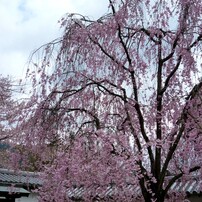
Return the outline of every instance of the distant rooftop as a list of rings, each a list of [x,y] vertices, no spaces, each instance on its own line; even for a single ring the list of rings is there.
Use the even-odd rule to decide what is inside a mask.
[[[13,184],[23,186],[37,186],[42,185],[42,181],[39,178],[39,173],[30,172],[22,171],[17,171],[6,169],[4,169],[0,168],[0,184],[2,185],[9,184]]]

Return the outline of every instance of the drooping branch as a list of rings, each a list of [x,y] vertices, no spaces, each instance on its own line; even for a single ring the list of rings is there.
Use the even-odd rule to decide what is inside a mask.
[[[162,169],[160,176],[159,187],[158,189],[161,189],[163,184],[164,178],[165,180],[166,171],[168,167],[169,163],[172,159],[173,155],[174,154],[179,143],[182,138],[182,137],[184,133],[185,127],[188,117],[188,111],[189,107],[186,107],[189,105],[189,101],[192,99],[193,99],[199,94],[202,87],[202,82],[200,82],[200,83],[194,86],[190,92],[187,98],[186,97],[187,103],[186,101],[185,106],[182,113],[180,118],[177,123],[180,127],[178,132],[176,135],[175,139],[173,143],[170,147],[164,163]],[[199,169],[198,167],[197,165],[197,169]],[[195,171],[194,169],[192,172]],[[183,173],[182,174],[183,176]]]
[[[162,43],[160,38],[158,48],[158,58],[157,81],[157,86],[156,100],[157,104],[156,109],[156,139],[161,141],[162,137],[162,111],[163,105],[162,100],[163,98],[161,94],[162,84],[162,70],[163,66],[162,57]],[[161,168],[161,147],[159,147],[157,146],[155,150],[156,150],[155,161],[155,176],[157,180],[159,179],[159,175]]]
[[[131,76],[133,87],[133,92],[135,96],[135,102],[136,100],[135,107],[138,117],[141,133],[146,143],[149,143],[149,139],[146,133],[145,129],[145,125],[144,120],[140,107],[138,99],[137,87],[135,78],[134,71],[131,72]],[[153,168],[154,170],[154,158],[153,153],[151,147],[152,146],[148,146],[147,148],[150,160],[151,166],[151,170],[154,171]]]
[[[161,90],[160,95],[163,95],[167,89],[169,85],[169,82],[171,79],[175,74],[179,68],[180,65],[182,60],[182,56],[180,55],[177,60],[177,62],[175,66],[168,76],[167,77],[164,84],[163,88]]]
[[[166,157],[166,159],[163,165],[162,170],[160,174],[159,182],[158,186],[158,190],[162,189],[163,184],[165,177],[167,168],[168,168],[169,163],[171,160],[174,153],[175,152],[179,142],[180,142],[182,136],[185,128],[185,124],[183,119],[183,123],[182,121],[181,126],[178,133],[176,138],[174,142],[170,147],[168,153]]]

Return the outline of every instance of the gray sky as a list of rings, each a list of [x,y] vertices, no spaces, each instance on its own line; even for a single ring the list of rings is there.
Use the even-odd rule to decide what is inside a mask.
[[[70,13],[75,12],[90,16],[96,19],[103,14],[107,12],[108,0],[0,0],[0,69],[0,74],[5,76],[10,75],[15,78],[22,78],[26,70],[27,66],[28,59],[30,54],[33,50],[50,41],[60,36],[61,32],[59,28],[58,20],[66,13]]]

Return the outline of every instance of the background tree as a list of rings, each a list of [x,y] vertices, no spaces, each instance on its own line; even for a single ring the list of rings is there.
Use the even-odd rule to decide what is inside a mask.
[[[68,201],[67,188],[75,186],[84,186],[86,190],[83,196],[89,202],[96,195],[98,186],[100,197],[108,185],[116,187],[116,191],[106,200],[125,201],[153,201],[164,202],[169,196],[171,186],[179,179],[192,175],[201,175],[201,153],[202,149],[201,128],[201,101],[202,85],[199,79],[201,75],[202,20],[202,2],[198,0],[175,0],[169,1],[131,0],[115,1],[109,0],[109,8],[108,13],[95,21],[79,14],[71,14],[64,17],[60,22],[64,32],[62,37],[48,44],[42,49],[43,57],[38,65],[33,61],[36,53],[32,56],[34,67],[27,70],[27,77],[33,80],[33,94],[25,109],[20,117],[19,128],[24,132],[26,141],[29,147],[33,146],[43,157],[48,155],[44,150],[44,146],[57,144],[57,151],[49,166],[44,166],[44,182],[41,192],[42,201]],[[126,187],[127,183],[140,188],[141,193],[130,192]],[[89,195],[88,188],[92,191]],[[171,177],[165,177],[169,173]]]
[[[4,77],[0,74],[0,167],[8,167],[8,161],[9,151],[11,148],[11,142],[10,142],[14,136],[14,134],[13,130],[15,127],[15,120],[17,112],[19,106],[14,98],[13,94],[15,90],[14,88],[13,81],[8,77]]]

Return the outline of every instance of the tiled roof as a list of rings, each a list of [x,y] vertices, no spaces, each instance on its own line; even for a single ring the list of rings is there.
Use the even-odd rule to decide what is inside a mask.
[[[12,170],[4,169],[0,169],[0,184],[3,185],[10,184],[30,186],[37,186],[42,185],[42,181],[40,180],[39,173],[27,172],[22,171],[18,172],[16,172]],[[202,194],[202,180],[198,180],[200,179],[196,177],[190,177],[190,179],[185,181],[178,181],[173,184],[170,190],[170,192],[185,192],[190,195],[191,194]],[[87,189],[83,187],[72,188],[74,187],[67,189],[67,194],[69,198],[74,197],[78,198],[82,197],[83,194],[87,192],[90,194],[91,192],[91,187],[87,188]],[[99,186],[98,185],[96,190],[94,186],[92,190],[96,191],[96,193],[100,196],[109,196],[115,194],[116,190],[116,186],[109,186],[104,189],[101,190]],[[130,184],[125,186],[125,190],[133,195],[133,194],[137,195],[141,195],[141,191],[139,186],[135,186]]]
[[[171,186],[170,193],[175,192],[182,193],[186,193],[187,195],[198,194],[196,195],[202,194],[202,180],[200,180],[197,178],[190,178],[189,180],[185,181],[178,181],[176,182]],[[86,192],[90,194],[91,194],[91,188],[78,187],[76,188],[69,188],[67,192],[68,197],[81,198],[84,193]],[[94,188],[93,190],[101,197],[111,196],[113,195],[118,191],[115,186],[109,186],[105,189],[100,192],[99,187],[99,185],[96,190],[96,192]],[[139,186],[135,186],[130,184],[125,186],[125,190],[135,196],[141,195],[141,190]]]
[[[200,194],[202,193],[202,180],[200,180],[196,178],[189,178],[191,179],[184,181],[186,182],[181,181],[175,182],[171,188],[171,191],[180,192],[185,192],[189,194],[195,194],[193,193]]]
[[[12,170],[4,169],[0,169],[0,183],[3,184],[17,184],[22,185],[37,186],[42,184],[41,180],[39,179],[39,175],[38,173],[28,172],[21,172],[23,171],[17,172]]]

